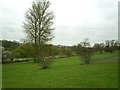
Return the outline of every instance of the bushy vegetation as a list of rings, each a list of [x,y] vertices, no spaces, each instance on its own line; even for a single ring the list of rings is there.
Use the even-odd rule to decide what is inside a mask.
[[[39,50],[36,50],[37,55],[36,55],[35,59],[36,61],[40,66],[41,67],[44,69],[49,67],[51,63],[52,63],[54,58],[53,47],[52,45],[41,45],[36,48]]]
[[[90,45],[90,42],[89,45],[85,46],[84,47],[85,42],[81,42],[77,45],[71,46],[64,46],[60,45],[44,44],[48,46],[52,45],[50,46],[52,46],[51,53],[52,51],[52,56],[55,58],[64,58],[73,56],[78,55],[85,59],[85,57],[88,58],[90,58],[93,53],[98,53],[102,54],[104,52],[112,53],[112,52],[120,49],[120,46],[118,41],[114,40],[109,40],[105,41],[105,43],[95,43],[92,48]],[[3,48],[2,53],[3,55],[2,56],[3,62],[7,62],[7,61],[12,62],[16,59],[13,58],[34,58],[33,61],[36,62],[36,58],[39,56],[41,55],[38,55],[37,57],[38,52],[41,52],[45,54],[45,50],[40,50],[40,48],[39,49],[37,48],[36,47],[34,44],[26,43],[20,43],[18,47],[14,47],[13,51],[12,49],[9,49],[12,47],[3,47],[2,50]],[[10,41],[7,43],[11,42],[13,41]],[[88,63],[90,63],[89,61],[91,60],[89,60]],[[50,47],[45,47],[48,48]],[[43,46],[39,46],[41,47]],[[88,60],[87,58],[86,60]],[[47,56],[48,58],[48,55]]]
[[[3,42],[1,43],[2,45],[0,46],[4,47],[5,50],[12,51],[17,48],[20,44],[19,42],[15,41],[4,40],[0,40],[0,42]]]
[[[21,58],[19,57],[26,58],[24,57],[30,58],[34,56],[34,47],[33,49],[32,45],[28,44],[20,44],[22,45],[18,45],[20,46],[13,51],[15,59],[16,58]]]
[[[90,48],[90,44],[88,40],[86,38],[86,40],[77,45],[77,50],[76,51],[78,56],[82,58],[84,63],[85,64],[89,64],[91,59],[91,57],[93,53],[92,48]]]
[[[108,52],[112,53],[112,52],[117,50],[120,49],[120,42],[116,40],[106,40],[105,43],[95,43],[93,47],[94,51],[98,53]]]

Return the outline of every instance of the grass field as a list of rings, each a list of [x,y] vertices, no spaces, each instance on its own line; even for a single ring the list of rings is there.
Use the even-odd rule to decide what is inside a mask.
[[[118,86],[118,63],[117,65],[118,58],[118,54],[119,53],[115,52],[112,54],[106,53],[102,54],[94,55],[92,62],[94,63],[87,65],[81,65],[82,61],[77,57],[63,58],[59,59],[55,59],[54,63],[52,65],[49,69],[40,69],[38,65],[32,62],[25,62],[13,63],[3,64],[3,78],[2,76],[3,82],[1,83],[3,83],[2,87],[5,88],[117,88]]]
[[[0,90],[2,87],[2,65],[0,63]]]

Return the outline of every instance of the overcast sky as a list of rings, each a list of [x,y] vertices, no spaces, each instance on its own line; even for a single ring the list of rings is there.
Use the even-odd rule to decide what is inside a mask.
[[[55,16],[54,25],[55,29],[53,33],[54,33],[55,37],[52,41],[53,44],[71,45],[75,45],[77,44],[86,38],[90,39],[89,40],[92,44],[95,43],[103,42],[106,40],[110,40],[114,39],[118,40],[118,1],[120,0],[50,0],[51,4],[51,8],[54,12]],[[25,13],[31,5],[33,1],[34,0],[0,0],[0,31],[1,29],[2,33],[0,33],[0,39],[15,40],[20,41],[23,39],[25,39],[25,35],[24,30],[22,27]]]

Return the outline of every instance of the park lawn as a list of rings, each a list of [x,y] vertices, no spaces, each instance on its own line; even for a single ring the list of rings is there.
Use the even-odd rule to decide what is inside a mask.
[[[96,55],[92,58],[97,61],[98,60],[102,62],[103,59],[103,63],[94,63],[87,65],[81,65],[82,61],[77,57],[63,58],[59,59],[55,59],[53,64],[52,65],[49,69],[40,69],[38,65],[32,62],[25,62],[13,63],[3,64],[3,74],[2,78],[3,80],[2,84],[3,83],[2,87],[5,88],[117,88],[118,86],[118,66],[117,62],[114,62],[114,60],[117,56],[117,54],[116,52],[112,54],[102,54]],[[98,59],[101,58],[100,60]]]
[[[110,62],[114,63],[112,62],[118,62],[118,53],[120,57],[120,52],[116,51],[112,53],[106,53],[106,52],[102,54],[97,54],[93,55],[91,62],[94,63],[106,63],[104,62],[108,63],[112,63]]]
[[[0,90],[2,87],[2,64],[0,64]]]

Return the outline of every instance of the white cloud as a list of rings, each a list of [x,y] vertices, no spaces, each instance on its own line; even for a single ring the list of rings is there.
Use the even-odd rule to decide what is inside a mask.
[[[72,45],[76,44],[81,41],[85,38],[89,38],[92,43],[98,42],[102,42],[108,39],[117,39],[118,37],[118,18],[117,2],[119,1],[113,0],[50,0],[51,2],[51,9],[54,11],[55,15],[55,22],[54,27],[57,29],[54,31],[55,37],[53,40],[54,45],[55,44],[59,44]],[[1,0],[0,3],[0,23],[2,23],[2,38],[0,35],[0,38],[14,40],[20,41],[19,40],[25,37],[22,26],[24,19],[24,15],[25,13],[31,5],[31,4],[33,0]]]
[[[24,20],[24,15],[26,11],[29,7],[31,4],[32,0],[29,0],[29,2],[26,0],[1,0],[0,3],[0,19],[2,35],[1,34],[0,38],[5,39],[14,40],[21,41],[19,40],[25,37],[23,31],[22,25]]]

